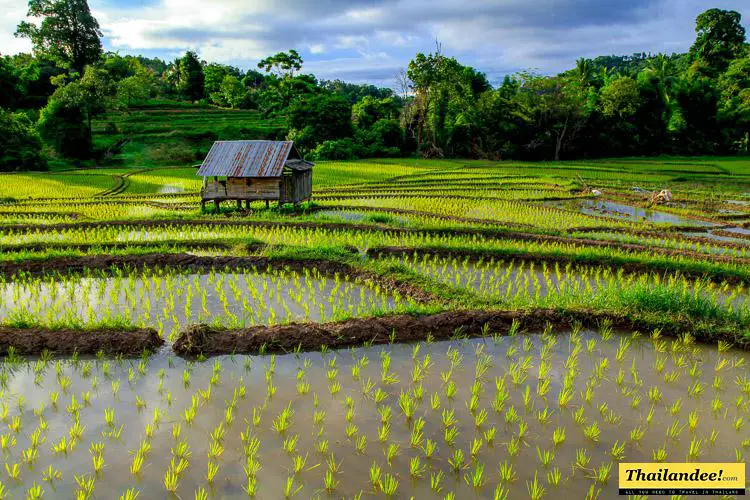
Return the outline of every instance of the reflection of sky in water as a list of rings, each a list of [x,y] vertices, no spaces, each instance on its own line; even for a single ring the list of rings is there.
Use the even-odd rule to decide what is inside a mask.
[[[543,205],[562,209],[578,211],[583,214],[595,216],[603,216],[625,220],[639,221],[643,220],[658,223],[668,223],[678,225],[705,226],[715,226],[715,224],[690,218],[683,217],[666,212],[656,210],[641,208],[610,201],[585,199],[570,202],[559,200],[544,201]]]
[[[344,220],[352,222],[361,222],[378,223],[395,224],[399,226],[409,226],[409,219],[403,217],[390,214],[380,213],[365,213],[352,211],[334,210],[323,210],[315,213],[315,217],[328,220]]]
[[[661,223],[669,223],[677,225],[710,226],[715,225],[711,223],[678,216],[670,213],[636,207],[609,201],[587,200],[582,200],[581,213],[592,215],[604,215],[619,218],[628,218],[634,220],[646,220],[650,222]]]
[[[219,321],[228,325],[244,325],[277,323],[298,320],[322,321],[342,313],[354,315],[378,309],[389,310],[395,307],[393,298],[371,287],[331,278],[290,275],[283,277],[273,274],[250,273],[246,274],[190,274],[159,277],[91,278],[82,278],[56,282],[45,281],[28,286],[16,283],[0,283],[0,319],[6,319],[12,312],[27,309],[43,322],[60,319],[66,315],[88,321],[97,321],[124,316],[147,326],[159,327],[166,334],[181,326],[192,323]]]
[[[164,497],[162,479],[171,459],[172,425],[182,422],[182,437],[191,447],[190,465],[180,482],[177,494],[188,499],[197,487],[204,486],[211,432],[225,419],[225,411],[237,388],[245,386],[246,397],[237,399],[231,425],[225,424],[224,451],[213,492],[216,498],[242,498],[245,478],[241,436],[256,407],[261,413],[261,425],[251,433],[260,440],[259,498],[278,498],[291,469],[291,457],[282,450],[283,438],[272,431],[272,420],[291,402],[295,417],[286,437],[298,435],[297,451],[308,457],[307,467],[322,464],[298,475],[299,498],[310,498],[320,491],[326,469],[325,458],[314,452],[318,429],[313,425],[314,395],[318,397],[318,410],[326,412],[322,435],[342,470],[336,496],[352,497],[361,489],[369,492],[369,467],[374,461],[399,478],[399,491],[419,499],[429,496],[429,474],[421,480],[409,480],[409,460],[416,455],[427,465],[422,452],[409,447],[410,427],[398,406],[398,394],[412,388],[413,345],[404,344],[345,350],[326,354],[307,353],[276,356],[273,383],[278,392],[268,400],[264,373],[270,364],[270,356],[225,356],[195,363],[158,354],[147,362],[145,375],[138,375],[138,360],[108,361],[110,376],[105,376],[102,361],[61,362],[61,375],[72,381],[67,393],[61,393],[53,360],[35,384],[32,363],[12,368],[5,364],[8,385],[2,397],[8,405],[8,420],[20,414],[22,425],[17,444],[6,457],[15,464],[39,421],[31,410],[45,405],[42,413],[49,426],[33,470],[23,465],[20,482],[4,481],[15,497],[22,497],[34,481],[44,487],[47,497],[68,497],[75,488],[74,475],[92,473],[89,445],[103,441],[105,468],[96,482],[96,498],[116,498],[129,487],[141,489],[141,498]],[[513,464],[519,479],[510,485],[511,498],[526,498],[525,484],[539,467],[536,449],[551,450],[551,434],[556,427],[566,428],[566,440],[555,452],[554,464],[566,476],[578,448],[587,450],[595,467],[610,460],[608,452],[616,441],[629,443],[629,431],[639,426],[646,431],[640,446],[627,444],[626,459],[634,462],[651,461],[651,451],[665,444],[666,430],[677,417],[683,426],[690,411],[698,412],[697,438],[704,439],[702,461],[734,461],[734,449],[744,436],[732,428],[736,416],[748,417],[746,408],[736,408],[734,402],[741,394],[741,386],[734,381],[748,378],[749,353],[732,351],[721,355],[714,347],[700,345],[672,356],[665,352],[662,374],[655,369],[657,354],[648,338],[615,335],[606,342],[595,332],[583,331],[570,410],[561,412],[557,403],[573,343],[569,334],[559,333],[548,354],[550,387],[545,400],[537,392],[540,353],[545,342],[540,334],[422,344],[415,358],[421,362],[429,355],[431,363],[421,384],[425,395],[414,416],[425,418],[424,435],[439,445],[430,467],[446,472],[445,488],[461,495],[474,495],[462,478],[449,473],[448,459],[456,448],[464,451],[468,462],[471,441],[492,426],[497,430],[492,449],[484,441],[477,460],[484,465],[488,482],[480,493],[489,496],[497,484],[497,463],[509,459],[505,445],[517,432],[519,423],[505,424],[504,412],[512,405],[528,425],[525,443]],[[363,395],[362,383],[369,379],[388,394],[383,404],[392,407],[390,443],[398,443],[402,449],[390,468],[385,463],[382,446],[377,437],[380,420],[374,400]],[[83,393],[90,392],[90,405],[80,408],[80,423],[86,427],[83,441],[68,455],[54,455],[50,449],[69,429],[74,419],[66,410],[73,394],[80,403]],[[479,390],[479,408],[487,410],[487,420],[478,431],[467,408],[479,354],[491,362]],[[151,440],[152,449],[138,478],[130,474],[131,451],[137,449],[157,408],[162,416]],[[192,427],[182,421],[183,412],[199,389],[206,390],[217,360],[221,370],[219,383],[212,388],[210,399],[200,403]],[[367,436],[366,452],[360,455],[345,434],[346,398],[352,397],[357,434]],[[589,442],[572,419],[572,411],[582,406],[588,423],[597,422],[602,430],[600,443]],[[551,493],[583,499],[591,480],[576,475]],[[442,410],[454,408],[459,433],[454,449],[443,442]],[[684,460],[692,436],[686,428],[679,439],[666,442],[670,461]],[[598,364],[606,358],[610,364],[604,377],[597,383],[590,406],[580,399]],[[452,400],[447,398],[441,375],[451,369],[449,350],[459,353],[461,360],[450,375],[458,392]],[[117,427],[124,425],[120,440],[105,437],[104,408],[114,408]],[[505,377],[509,400],[499,414],[494,411],[495,379]],[[400,380],[397,384],[381,385],[381,352],[391,353],[391,372]],[[531,364],[524,380],[515,387],[509,373],[511,363],[521,364],[527,356]],[[649,426],[645,420],[649,409],[648,390],[657,386],[663,394]],[[711,389],[715,366],[722,357],[730,362],[722,368],[724,388],[718,392]],[[50,464],[64,474],[54,490],[40,478]],[[341,391],[332,397],[326,373],[333,358]],[[296,393],[297,373],[301,368],[311,391],[304,396]],[[604,403],[621,421],[608,424],[598,409]],[[688,388],[698,380],[703,382],[704,394],[696,399],[688,395]],[[708,402],[717,396],[727,410],[713,416]],[[551,413],[550,423],[543,427],[535,416],[546,407]],[[354,381],[352,367],[365,355],[369,361]],[[618,347],[629,338],[632,342],[620,362],[615,359]],[[666,409],[680,399],[683,405],[674,419]],[[664,374],[675,370],[681,374],[673,383],[665,383]],[[713,448],[706,441],[712,430],[719,433],[719,440]],[[532,408],[525,412],[523,396],[529,386]],[[430,399],[434,393],[440,397],[440,409],[431,410]],[[51,390],[60,393],[56,410],[49,403]],[[640,404],[634,410],[628,390],[641,397]],[[183,386],[183,370],[191,369],[190,386]],[[696,362],[702,374],[694,378],[687,371]],[[113,396],[111,381],[120,381],[118,397]],[[148,404],[140,412],[136,407],[136,395]],[[23,413],[19,412],[17,400],[20,393],[24,398]],[[624,372],[622,385],[617,385],[618,371]],[[90,373],[84,377],[84,363],[90,363]],[[685,359],[682,368],[676,363],[679,355]],[[163,374],[163,387],[159,390],[160,370]],[[132,383],[127,382],[131,369],[134,376]],[[91,389],[96,376],[98,389]],[[634,383],[632,367],[639,380]]]
[[[523,262],[510,264],[505,262],[489,263],[475,263],[467,260],[454,262],[450,259],[439,258],[425,262],[420,259],[399,259],[399,261],[416,271],[454,286],[464,287],[492,297],[511,298],[515,296],[542,299],[552,294],[579,295],[584,297],[594,295],[599,291],[626,284],[615,273],[602,268],[574,266],[568,272],[563,264],[556,268],[553,262],[548,268],[547,275],[541,265],[534,265],[533,269],[528,264]],[[743,307],[747,299],[747,292],[743,286],[721,289],[710,283],[704,285],[703,296],[716,299],[718,303],[722,305],[731,298],[731,306],[736,307]],[[626,272],[622,279],[637,280],[641,276]]]

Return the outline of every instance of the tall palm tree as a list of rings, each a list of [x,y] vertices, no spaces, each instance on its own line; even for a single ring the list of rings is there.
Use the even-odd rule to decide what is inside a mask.
[[[668,107],[671,103],[671,88],[677,79],[678,72],[672,60],[664,54],[658,54],[656,57],[649,60],[646,67],[647,72],[658,80],[657,88],[664,104]]]
[[[592,81],[594,72],[592,67],[591,60],[581,57],[576,60],[576,67],[574,70],[574,76],[583,87],[588,86]]]

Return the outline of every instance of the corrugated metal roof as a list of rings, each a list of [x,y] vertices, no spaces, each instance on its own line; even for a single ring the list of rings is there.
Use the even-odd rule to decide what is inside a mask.
[[[197,173],[200,176],[255,177],[277,177],[281,176],[284,165],[293,147],[293,141],[288,141],[245,140],[247,141],[216,141],[206,157]]]

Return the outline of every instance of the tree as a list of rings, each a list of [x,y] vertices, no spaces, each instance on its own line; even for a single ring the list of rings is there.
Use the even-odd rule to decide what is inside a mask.
[[[549,147],[551,141],[554,154],[554,160],[560,160],[561,153],[584,124],[591,110],[587,106],[587,94],[581,87],[579,79],[567,77],[546,77],[529,74],[525,74],[523,84],[520,91],[525,98],[534,118],[539,132],[526,147],[530,150]]]
[[[199,100],[204,98],[205,94],[205,78],[202,65],[196,53],[192,51],[188,51],[177,63],[177,90],[185,97],[191,100]]]
[[[326,93],[320,93],[301,97],[292,102],[287,111],[291,137],[304,149],[311,149],[324,141],[344,138],[352,136],[351,114],[353,106],[343,97]]]
[[[394,98],[390,97],[382,99],[377,99],[368,95],[354,105],[352,109],[352,118],[354,125],[360,128],[369,128],[377,121],[383,119],[398,119],[400,111],[400,105]]]
[[[731,60],[739,56],[742,52],[745,39],[745,30],[741,23],[741,16],[738,12],[713,8],[705,11],[697,16],[695,30],[697,34],[696,39],[690,50],[690,55],[695,63],[696,70],[710,76],[714,76],[723,72],[727,69]]]
[[[106,111],[107,108],[113,106],[116,88],[105,70],[88,67],[80,80],[73,81],[58,88],[50,98],[47,105],[41,112],[39,124],[43,137],[52,143],[57,151],[67,157],[82,159],[90,158],[92,153],[92,122],[94,117]]]
[[[119,54],[110,52],[105,55],[103,60],[100,65],[102,68],[106,70],[112,79],[118,81],[135,75],[137,70],[141,65],[137,61],[122,57]]]
[[[277,76],[281,78],[290,78],[294,76],[295,72],[300,71],[304,62],[302,58],[296,50],[292,49],[287,52],[281,52],[263,59],[258,63],[257,67],[269,73],[273,72]]]
[[[738,149],[747,153],[750,147],[750,49],[744,56],[733,60],[726,71],[719,79],[718,86],[721,96],[721,102],[719,110],[719,117],[723,124],[725,132],[728,136],[728,142]]]
[[[60,65],[82,74],[86,65],[96,63],[102,55],[101,32],[98,22],[91,13],[86,0],[29,0],[28,17],[43,18],[40,26],[24,21],[18,25],[16,36],[28,38],[32,41],[35,54],[48,56]]]
[[[251,89],[257,89],[265,83],[265,76],[261,73],[255,70],[249,69],[245,74],[245,76],[241,79],[242,83],[246,88]]]
[[[594,67],[591,60],[581,57],[576,60],[576,66],[573,72],[574,76],[582,88],[592,84],[594,77]]]
[[[323,92],[314,76],[303,74],[288,78],[279,78],[274,75],[269,75],[266,80],[266,84],[257,94],[257,101],[260,108],[264,115],[269,116],[282,112],[288,108],[293,100]]]
[[[395,157],[401,155],[404,144],[404,133],[397,119],[381,119],[374,123],[371,127],[357,129],[355,135],[356,145],[355,152],[364,157]]]
[[[247,90],[236,76],[230,75],[226,75],[223,80],[220,87],[220,92],[226,102],[233,108],[237,108],[241,107],[247,94]]]
[[[42,151],[42,141],[40,136],[29,119],[23,113],[12,113],[0,108],[0,171],[33,170],[43,170],[47,169],[47,163]]]
[[[142,75],[138,75],[125,78],[117,82],[117,99],[123,106],[128,107],[143,102],[149,98],[153,89],[153,81]]]
[[[227,68],[223,65],[211,63],[204,67],[204,91],[206,96],[215,104],[221,106],[225,106],[228,104],[220,90],[224,77],[228,76]]]
[[[418,149],[421,154],[429,156],[442,156],[451,142],[451,137],[455,127],[459,121],[469,122],[465,118],[474,106],[479,95],[490,88],[485,75],[472,68],[461,65],[456,59],[443,56],[439,42],[436,52],[428,55],[418,53],[408,66],[407,77],[412,83],[415,96],[404,111],[403,120],[406,128],[411,131],[417,142]]]
[[[510,76],[506,76],[499,88],[482,94],[477,102],[476,125],[480,132],[479,154],[493,159],[499,159],[518,156],[519,145],[525,142],[523,135],[525,131],[529,131],[534,125],[525,101],[519,98],[520,81],[516,78]]]
[[[22,82],[23,94],[20,98],[20,102],[17,103],[18,107],[27,108],[40,108],[46,105],[48,97],[52,95],[57,87],[51,82],[54,78],[67,73],[65,69],[57,66],[55,62],[45,56],[35,57],[30,54],[15,54],[11,59],[18,75]]]
[[[17,102],[23,98],[23,83],[19,74],[16,68],[9,57],[0,55],[0,107],[9,108],[14,108]]]
[[[617,116],[621,118],[632,116],[637,110],[640,100],[640,95],[636,81],[630,77],[620,77],[612,80],[601,89],[599,99],[599,103],[602,114],[607,117]]]

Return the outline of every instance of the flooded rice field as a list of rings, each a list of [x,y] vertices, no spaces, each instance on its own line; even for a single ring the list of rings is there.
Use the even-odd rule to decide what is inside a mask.
[[[592,493],[601,498],[617,498],[617,462],[686,461],[723,462],[743,461],[748,445],[747,421],[750,416],[750,375],[748,354],[728,348],[695,344],[689,338],[667,339],[654,335],[614,332],[605,325],[598,331],[541,332],[495,337],[274,356],[227,356],[196,362],[159,355],[139,360],[20,360],[12,355],[0,369],[0,417],[6,429],[0,436],[8,477],[3,480],[5,491],[18,498],[41,490],[49,497],[132,498],[141,491],[149,497],[210,498],[355,497],[359,496],[510,498],[582,498]]]
[[[81,325],[108,323],[122,319],[140,326],[156,328],[162,335],[172,337],[185,325],[199,323],[219,324],[229,327],[243,327],[261,324],[268,325],[298,321],[327,321],[343,317],[367,315],[408,306],[409,302],[397,294],[386,293],[377,285],[367,284],[342,276],[326,277],[313,269],[304,273],[279,270],[248,270],[229,273],[214,271],[198,274],[183,274],[161,270],[145,273],[122,274],[115,276],[25,277],[0,284],[0,322]]]
[[[576,211],[580,213],[588,215],[609,217],[623,220],[640,221],[644,221],[656,223],[667,223],[676,225],[693,226],[712,226],[716,224],[708,222],[680,216],[666,212],[655,210],[637,207],[611,201],[584,199],[585,200],[565,201],[546,201],[542,204],[552,207]]]
[[[494,259],[473,261],[468,258],[444,257],[427,254],[416,254],[406,258],[394,257],[383,260],[405,265],[414,271],[452,286],[467,289],[481,296],[518,306],[535,304],[541,307],[573,303],[592,306],[606,303],[627,291],[654,290],[667,287],[681,299],[746,312],[750,306],[746,287],[742,285],[719,284],[682,278],[677,275],[663,276],[656,274],[626,273],[605,267],[582,265],[507,261]]]
[[[383,213],[371,213],[342,210],[323,210],[315,212],[315,218],[330,221],[343,221],[352,222],[375,223],[393,225],[404,227],[411,225],[409,218]]]

